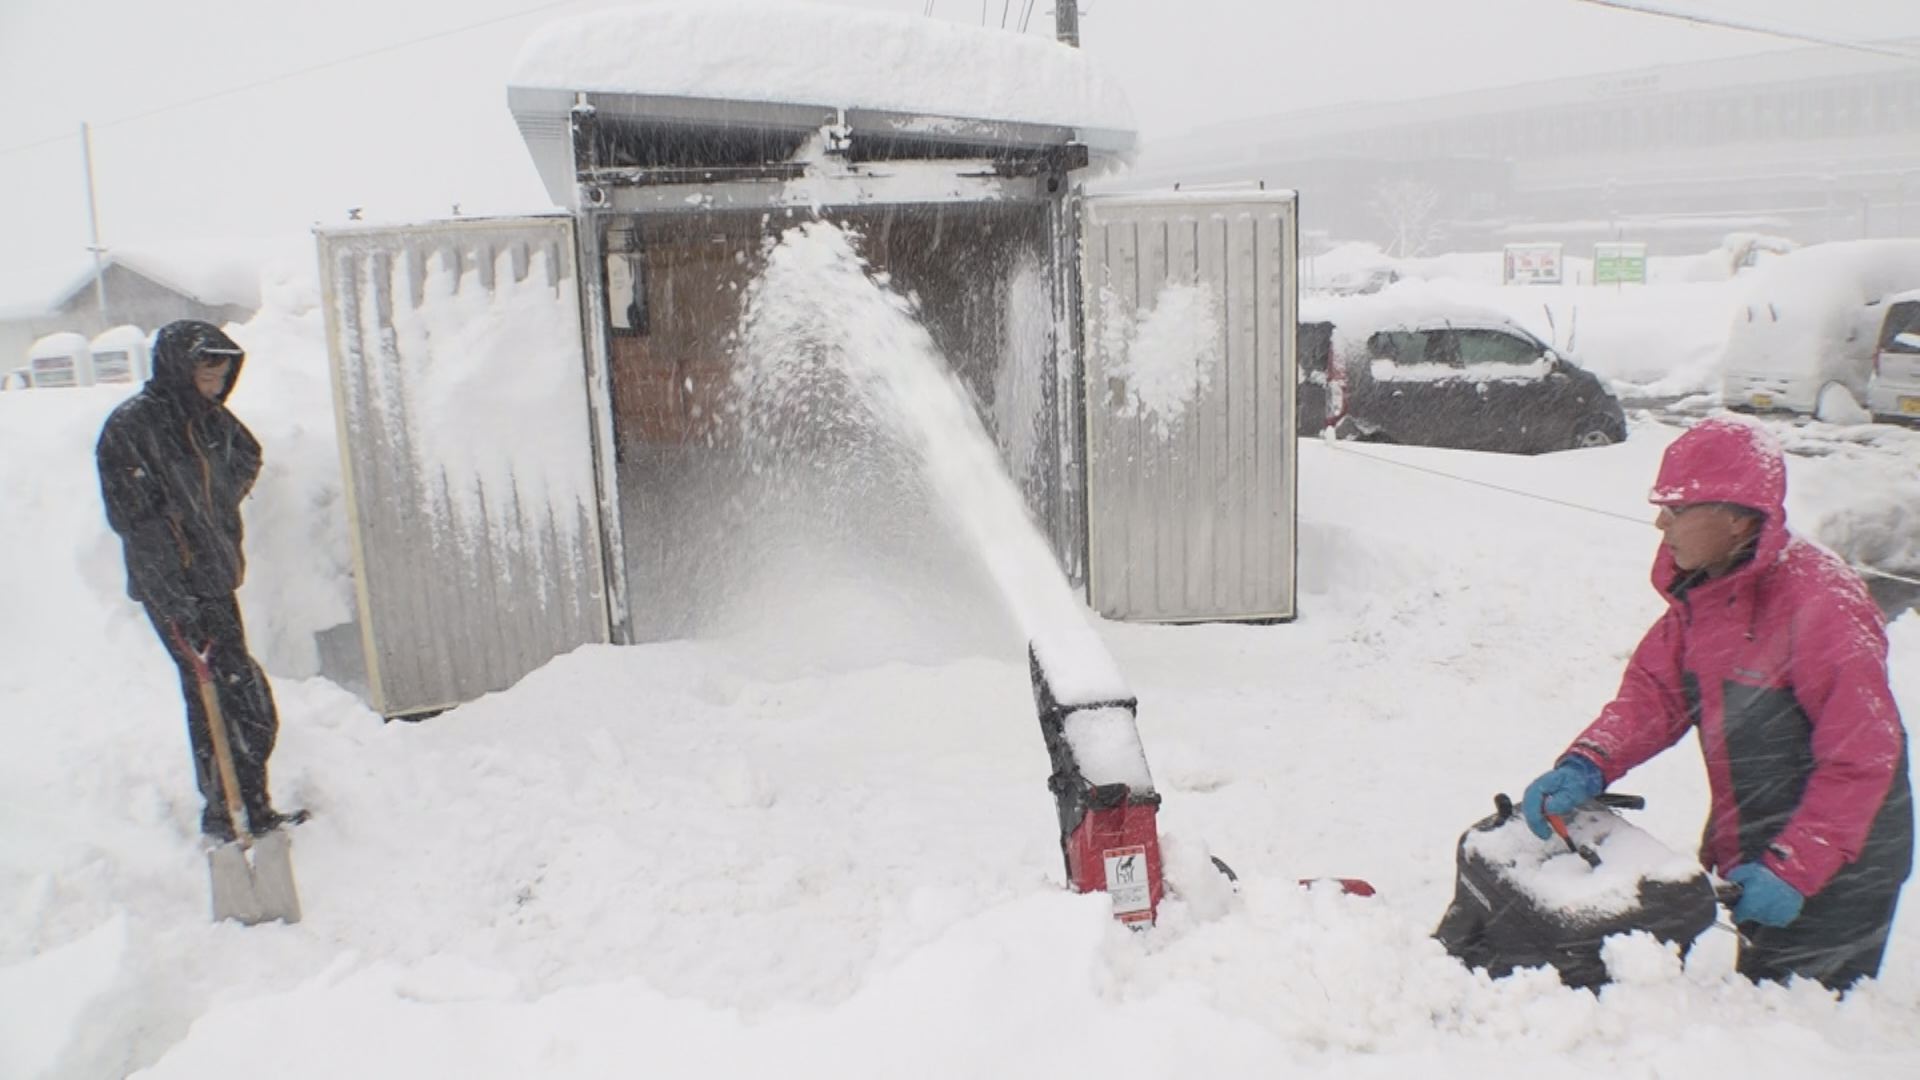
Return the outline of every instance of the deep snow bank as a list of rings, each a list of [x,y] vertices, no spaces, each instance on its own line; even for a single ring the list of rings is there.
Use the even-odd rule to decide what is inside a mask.
[[[1595,998],[1534,972],[1491,983],[1450,961],[1427,936],[1450,898],[1454,841],[1500,791],[1517,792],[1613,692],[1627,653],[1661,606],[1644,580],[1654,540],[1644,494],[1671,429],[1643,424],[1619,447],[1525,458],[1314,442],[1301,445],[1301,621],[1277,627],[1099,625],[1141,705],[1140,731],[1161,792],[1174,898],[1150,935],[1120,930],[1100,898],[1063,895],[1051,799],[1019,641],[977,582],[914,592],[856,578],[770,582],[755,631],[721,640],[578,650],[503,691],[419,725],[383,724],[339,687],[280,668],[276,795],[317,812],[295,844],[306,921],[295,927],[211,926],[176,679],[122,586],[92,481],[90,443],[114,391],[0,395],[0,458],[9,468],[0,532],[0,746],[0,1076],[478,1076],[701,1075],[1056,1075],[1067,1069],[1460,1077],[1540,1073],[1574,1061],[1599,1073],[1904,1076],[1920,1071],[1920,920],[1903,911],[1881,981],[1839,1004],[1813,986],[1753,988],[1731,977],[1731,939],[1710,931],[1685,965],[1649,941],[1621,940],[1609,949],[1618,984]],[[281,312],[235,332],[254,354],[235,404],[282,462],[247,507],[255,554],[247,600],[254,630],[337,615],[328,488],[330,413],[322,376],[284,357],[320,357],[318,326],[297,290]],[[1792,512],[1801,519],[1883,494],[1908,449],[1791,454]],[[1635,821],[1684,852],[1705,807],[1697,752],[1683,745],[1634,774],[1651,807]],[[885,618],[894,603],[980,627],[880,661],[843,649],[832,666],[788,662],[823,643],[919,633],[927,616]],[[1891,627],[1896,692],[1908,717],[1920,715],[1920,618]],[[1364,875],[1382,889],[1372,901],[1295,888],[1296,877]],[[1212,850],[1241,874],[1236,896],[1205,862]]]

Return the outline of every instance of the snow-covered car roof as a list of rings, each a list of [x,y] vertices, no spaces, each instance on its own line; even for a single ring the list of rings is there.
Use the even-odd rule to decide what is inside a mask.
[[[1463,318],[1432,318],[1379,324],[1368,333],[1394,331],[1423,332],[1437,330],[1490,330],[1508,333],[1532,341],[1538,341],[1537,337],[1525,328],[1509,320],[1496,317],[1490,318],[1482,316]]]
[[[1871,239],[1816,244],[1770,259],[1755,269],[1735,310],[1726,344],[1724,366],[1729,371],[1844,380],[1848,376],[1864,383],[1872,341],[1861,347],[1862,330],[1881,308],[1867,305],[1920,291],[1920,239]]]

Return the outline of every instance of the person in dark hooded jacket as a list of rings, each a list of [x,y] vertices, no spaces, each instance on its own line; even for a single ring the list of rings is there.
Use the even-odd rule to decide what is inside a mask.
[[[1890,688],[1884,623],[1860,579],[1840,559],[1788,532],[1784,504],[1787,477],[1779,446],[1762,428],[1727,418],[1695,425],[1667,448],[1652,495],[1664,537],[1652,578],[1669,607],[1634,652],[1617,696],[1524,796],[1523,810],[1536,835],[1549,837],[1545,814],[1564,814],[1693,730],[1704,753],[1711,805],[1702,844],[1702,863],[1742,889],[1732,915],[1743,931],[1737,969],[1756,981],[1802,976],[1841,991],[1878,972],[1903,884],[1911,870],[1914,828],[1906,733]]]
[[[198,786],[204,800],[202,832],[216,840],[233,840],[239,823],[230,822],[213,759],[206,712],[189,648],[205,657],[216,685],[250,830],[258,836],[289,820],[274,810],[268,792],[267,763],[277,737],[278,717],[266,675],[249,654],[235,592],[244,579],[240,502],[250,491],[261,469],[261,447],[252,434],[225,406],[246,357],[238,345],[218,328],[202,321],[182,320],[165,325],[155,336],[151,377],[140,391],[114,410],[103,427],[96,450],[106,516],[123,543],[130,596],[142,604],[180,674]]]

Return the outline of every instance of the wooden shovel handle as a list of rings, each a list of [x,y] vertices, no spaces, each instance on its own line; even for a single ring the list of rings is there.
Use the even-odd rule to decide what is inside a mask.
[[[189,660],[194,670],[205,712],[224,803],[237,839],[244,849],[251,846],[251,828],[239,792],[239,787],[223,714],[219,706],[217,689],[206,654],[193,649],[176,626],[169,626],[175,644]]]

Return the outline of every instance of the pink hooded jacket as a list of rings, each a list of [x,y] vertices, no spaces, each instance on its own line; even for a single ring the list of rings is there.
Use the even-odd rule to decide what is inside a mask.
[[[1883,620],[1856,574],[1834,556],[1786,530],[1784,459],[1772,437],[1754,424],[1718,419],[1701,422],[1668,447],[1650,501],[1663,505],[1721,501],[1761,510],[1766,516],[1751,560],[1719,578],[1681,573],[1664,544],[1656,557],[1652,581],[1670,607],[1643,639],[1628,666],[1617,696],[1567,751],[1595,763],[1609,784],[1695,729],[1704,754],[1712,795],[1701,860],[1721,873],[1755,857],[1804,896],[1817,895],[1849,865],[1868,862],[1899,871],[1911,859],[1912,823],[1904,728],[1890,690]]]

